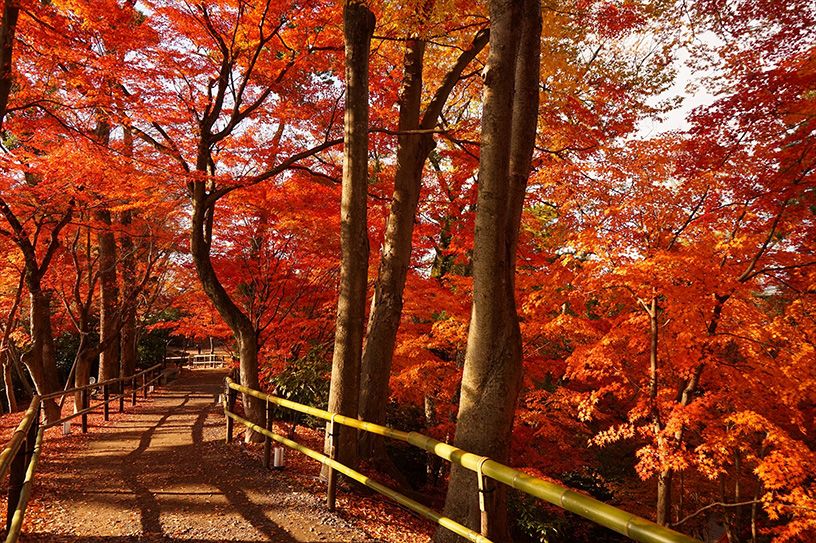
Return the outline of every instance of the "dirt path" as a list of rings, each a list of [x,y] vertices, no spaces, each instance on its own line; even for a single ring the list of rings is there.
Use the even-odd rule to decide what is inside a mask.
[[[223,412],[213,399],[222,386],[224,372],[212,370],[196,370],[158,391],[151,403],[119,420],[106,432],[93,435],[85,444],[64,455],[43,461],[42,470],[49,473],[39,489],[48,515],[22,541],[119,543],[124,542],[178,541],[204,543],[224,541],[257,542],[370,542],[364,533],[326,511],[317,496],[310,495],[287,478],[285,472],[267,472],[245,455],[232,453],[222,443],[224,429]]]

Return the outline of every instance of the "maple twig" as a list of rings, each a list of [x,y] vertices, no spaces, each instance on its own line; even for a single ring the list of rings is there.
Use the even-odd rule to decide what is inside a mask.
[[[394,130],[383,128],[371,128],[367,131],[370,133],[381,133],[398,136],[405,135],[441,134],[447,133],[447,130],[434,128],[424,129],[398,130]]]
[[[326,141],[314,147],[293,155],[267,171],[248,179],[245,183],[227,186],[211,192],[207,196],[204,203],[204,207],[211,207],[222,197],[237,189],[249,187],[257,184],[276,176],[284,171],[289,169],[298,162],[336,145],[343,143],[343,139],[339,138]]]
[[[786,208],[786,204],[784,203],[774,219],[769,232],[765,240],[759,250],[754,256],[745,271],[740,276],[736,281],[743,283],[747,281],[753,277],[752,273],[755,268],[757,263],[766,251],[770,244],[776,232],[777,228]]]
[[[687,516],[681,520],[672,524],[675,527],[684,523],[705,511],[715,507],[741,507],[763,502],[760,500],[751,500],[747,501],[734,503],[719,502],[715,502],[703,507],[695,512]]]
[[[771,266],[760,269],[755,271],[749,275],[746,281],[751,279],[759,275],[766,275],[770,274],[774,272],[792,270],[811,266],[816,265],[816,261],[812,261],[803,263],[784,266]]]
[[[679,237],[691,223],[692,223],[703,204],[707,199],[711,185],[708,184],[703,194],[681,227],[676,231],[667,247],[667,250],[671,250],[679,238]]]

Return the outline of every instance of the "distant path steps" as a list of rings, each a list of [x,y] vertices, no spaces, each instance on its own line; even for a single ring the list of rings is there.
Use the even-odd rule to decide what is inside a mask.
[[[35,492],[46,513],[46,518],[37,522],[33,532],[23,536],[20,541],[117,543],[132,542],[180,542],[213,543],[224,541],[250,542],[273,541],[283,543],[306,542],[371,542],[362,532],[330,518],[318,496],[309,495],[279,474],[271,474],[253,462],[231,455],[222,443],[224,429],[223,412],[213,397],[220,392],[225,374],[223,370],[185,371],[183,377],[156,392],[151,402],[124,416],[103,432],[89,434],[87,440],[59,456],[47,455],[40,467],[44,475]],[[323,523],[320,519],[328,520],[332,526]]]

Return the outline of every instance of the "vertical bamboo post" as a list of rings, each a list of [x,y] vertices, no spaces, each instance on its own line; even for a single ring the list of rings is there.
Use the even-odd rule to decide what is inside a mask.
[[[103,388],[103,420],[108,422],[109,418],[109,385],[104,383]]]
[[[136,387],[137,380],[135,374],[131,379],[131,404],[132,406],[136,406],[137,402],[137,385]]]
[[[490,529],[490,524],[488,515],[486,502],[488,498],[488,494],[494,490],[490,480],[483,476],[483,467],[485,463],[489,458],[484,456],[478,465],[476,473],[477,477],[477,484],[480,514],[480,528],[481,535],[488,537]],[[489,489],[487,485],[491,485]]]
[[[117,388],[119,396],[118,400],[119,408],[118,406],[119,413],[124,413],[124,396],[125,388],[124,381],[122,378],[117,384]]]
[[[330,465],[328,468],[327,504],[329,511],[334,512],[336,507],[337,471]],[[335,415],[332,415],[329,425],[329,451],[331,460],[336,460],[338,455],[339,435],[339,426],[335,421]]]
[[[83,411],[89,407],[89,402],[88,389],[83,387],[80,394],[81,400],[80,410]],[[87,412],[83,412],[81,416],[81,429],[82,433],[87,433],[88,429],[87,420]]]
[[[264,468],[269,469],[271,464],[270,460],[271,458],[271,438],[268,436],[264,436],[264,445],[263,464]],[[266,403],[265,428],[272,432],[274,419],[273,418],[273,406],[267,398]]]
[[[144,373],[143,372],[142,377],[143,398],[147,400],[148,394],[148,390],[147,386],[148,378],[148,373]]]
[[[236,398],[237,395],[235,391],[231,389],[225,380],[224,408],[226,421],[226,434],[225,441],[227,444],[231,442],[233,438],[234,421],[227,413],[233,411]]]

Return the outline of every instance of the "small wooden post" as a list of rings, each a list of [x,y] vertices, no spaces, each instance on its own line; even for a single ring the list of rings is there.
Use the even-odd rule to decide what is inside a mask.
[[[103,420],[108,422],[109,418],[109,385],[104,383],[103,388]]]
[[[83,411],[89,407],[89,402],[88,389],[83,387],[80,394],[81,399],[80,402],[81,404],[80,409]],[[83,412],[81,416],[81,429],[82,433],[87,433],[88,429],[87,420],[87,412]]]
[[[328,466],[328,473],[327,504],[329,511],[334,512],[336,507],[337,472],[332,466]],[[338,452],[339,436],[339,425],[336,424],[333,416],[328,425],[329,433],[329,455],[332,460],[336,460]]]
[[[270,460],[271,458],[271,438],[265,435],[264,444],[263,467],[269,469],[271,464]],[[266,403],[265,429],[272,431],[274,422],[273,415],[273,406],[267,398]]]
[[[237,392],[230,388],[225,380],[225,394],[224,398],[225,400],[224,407],[226,423],[226,434],[225,441],[228,445],[232,441],[233,437],[234,421],[227,413],[233,411],[237,396]]]
[[[131,396],[131,402],[132,406],[136,406],[137,402],[137,389],[136,384],[137,382],[135,374],[131,379],[131,389],[132,387]]]
[[[148,390],[147,386],[148,378],[148,373],[143,373],[142,375],[142,379],[143,395],[144,399],[147,399],[148,395]]]
[[[490,531],[490,519],[488,515],[488,500],[493,499],[493,494],[495,487],[492,480],[485,477],[483,473],[483,465],[490,459],[487,457],[483,457],[477,468],[477,485],[480,513],[480,534],[487,537]]]
[[[117,384],[117,388],[119,395],[118,404],[119,402],[119,413],[124,413],[124,395],[125,389],[124,380],[120,380]]]

